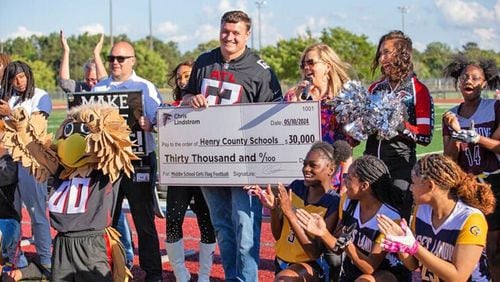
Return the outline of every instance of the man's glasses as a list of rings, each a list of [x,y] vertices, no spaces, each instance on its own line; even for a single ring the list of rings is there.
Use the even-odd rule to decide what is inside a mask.
[[[126,59],[134,57],[135,56],[107,56],[107,58],[108,62],[112,63],[116,60],[115,59],[119,62],[117,63],[123,63]]]
[[[319,60],[315,61],[312,59],[308,59],[310,60],[306,60],[300,63],[302,64],[299,65],[301,69],[303,69],[307,66],[312,67],[316,64],[323,62],[324,61]]]

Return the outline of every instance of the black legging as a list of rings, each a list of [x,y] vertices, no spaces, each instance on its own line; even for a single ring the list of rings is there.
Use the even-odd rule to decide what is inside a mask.
[[[212,225],[208,207],[201,191],[200,187],[189,187],[169,186],[167,194],[167,243],[173,243],[178,241],[183,238],[183,234],[182,227],[188,204],[196,215],[201,237],[201,242],[207,244],[211,244],[216,242],[214,229]],[[194,204],[190,205],[191,201],[194,197]]]

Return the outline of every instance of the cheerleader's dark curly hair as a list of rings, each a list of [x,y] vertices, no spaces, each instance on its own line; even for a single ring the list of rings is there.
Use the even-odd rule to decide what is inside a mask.
[[[491,59],[483,59],[475,60],[469,59],[463,55],[457,55],[453,57],[451,62],[447,65],[443,71],[443,76],[453,78],[455,82],[455,87],[457,88],[459,78],[468,66],[472,65],[481,68],[484,74],[487,86],[490,90],[494,90],[500,88],[500,78],[496,64],[495,60]]]

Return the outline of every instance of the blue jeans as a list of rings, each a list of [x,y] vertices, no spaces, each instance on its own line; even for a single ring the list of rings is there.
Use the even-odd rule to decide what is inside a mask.
[[[45,182],[41,183],[36,181],[33,176],[29,174],[29,170],[18,163],[18,174],[19,178],[18,187],[15,203],[16,207],[21,211],[22,204],[21,201],[24,203],[31,219],[31,226],[37,253],[40,258],[40,262],[44,265],[51,265],[51,248],[52,242],[49,221],[47,215],[47,183]]]
[[[131,232],[127,218],[125,216],[124,212],[122,211],[119,217],[118,222],[116,229],[120,232],[121,235],[120,240],[125,250],[127,266],[132,266],[127,264],[131,263],[133,264],[134,254],[134,250],[132,244]]]
[[[0,233],[1,245],[2,247],[1,251],[4,257],[8,257],[10,262],[17,264],[16,259],[16,252],[19,240],[20,240],[20,224],[17,220],[13,219],[0,219]]]
[[[251,197],[240,187],[202,187],[202,191],[207,203],[221,254],[226,281],[258,281],[258,270],[260,243],[260,238],[262,215],[262,206],[259,200],[255,197]]]

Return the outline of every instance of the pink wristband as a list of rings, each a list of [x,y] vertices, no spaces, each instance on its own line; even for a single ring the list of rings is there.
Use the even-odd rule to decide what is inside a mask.
[[[405,252],[413,256],[414,255],[415,255],[418,249],[419,245],[418,241],[415,241],[415,242],[412,247],[407,249]]]

